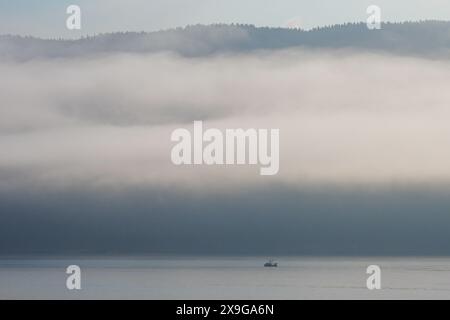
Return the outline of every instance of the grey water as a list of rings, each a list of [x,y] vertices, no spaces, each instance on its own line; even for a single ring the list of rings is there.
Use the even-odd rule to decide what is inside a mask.
[[[264,268],[263,264],[267,261],[267,257],[202,257],[170,256],[149,256],[145,257],[99,257],[45,258],[41,257],[29,258],[0,258],[0,299],[450,299],[450,257],[409,257],[405,258],[383,257],[275,257],[279,264],[278,268]],[[66,267],[75,264],[81,268],[81,290],[68,290],[66,286]],[[366,273],[367,266],[377,264],[381,269],[381,290],[367,290],[366,281],[370,275]]]

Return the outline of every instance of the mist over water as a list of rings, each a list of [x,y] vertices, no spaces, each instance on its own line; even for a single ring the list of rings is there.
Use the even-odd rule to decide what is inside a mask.
[[[113,49],[89,54],[59,52],[58,56],[40,55],[40,48],[53,45],[69,50],[71,45],[99,44],[104,37],[77,42],[48,42],[35,39],[26,59],[1,59],[0,97],[6,107],[0,110],[0,254],[133,254],[170,253],[175,254],[360,255],[450,255],[449,182],[448,113],[448,89],[450,64],[446,56],[421,54],[416,36],[429,34],[429,28],[440,31],[430,41],[445,52],[448,24],[442,23],[393,25],[375,44],[385,44],[390,34],[406,33],[403,49],[413,42],[415,50],[413,56],[384,45],[368,53],[367,47],[345,45],[334,47],[260,47],[221,51],[211,54],[186,55],[174,50],[137,50],[125,52]],[[170,159],[170,133],[179,127],[190,129],[194,120],[202,120],[207,128],[280,128],[280,169],[278,175],[263,179],[253,166],[174,166]],[[234,36],[257,42],[269,29],[210,27],[212,33],[227,30]],[[209,28],[201,27],[175,33],[191,44]],[[324,41],[338,30],[359,30],[360,25],[333,28],[311,33]],[[289,32],[288,42],[306,34]],[[113,35],[123,42],[136,34]],[[5,43],[32,40],[8,38]],[[247,39],[251,30],[259,33]]]

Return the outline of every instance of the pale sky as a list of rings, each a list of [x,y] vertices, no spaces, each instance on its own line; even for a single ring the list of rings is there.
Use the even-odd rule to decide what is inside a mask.
[[[427,19],[450,20],[450,5],[449,0],[279,0],[125,0],[0,0],[0,34],[17,34],[44,37],[76,37],[103,32],[126,31],[153,31],[192,24],[231,23],[247,23],[259,26],[282,26],[293,25],[308,29],[313,27],[339,23],[366,20],[366,8],[373,3],[382,9],[382,21],[422,20]],[[82,31],[68,31],[64,23],[67,17],[66,9],[69,4],[79,5],[82,10]]]

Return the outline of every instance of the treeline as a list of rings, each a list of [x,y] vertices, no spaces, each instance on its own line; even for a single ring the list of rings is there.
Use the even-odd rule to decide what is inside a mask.
[[[267,50],[280,49],[296,47],[319,48],[348,48],[368,50],[379,50],[405,54],[447,56],[450,45],[450,22],[440,21],[421,21],[419,22],[384,23],[381,30],[369,30],[364,23],[347,23],[338,25],[326,26],[309,30],[263,27],[258,27],[248,24],[229,24],[195,25],[155,32],[121,32],[105,34],[99,34],[74,40],[54,39],[41,39],[30,37],[7,35],[0,36],[0,59],[26,60],[36,58],[66,57],[114,52],[121,52],[142,53],[168,51],[187,56],[201,56],[219,53],[234,52],[243,52],[262,49]]]

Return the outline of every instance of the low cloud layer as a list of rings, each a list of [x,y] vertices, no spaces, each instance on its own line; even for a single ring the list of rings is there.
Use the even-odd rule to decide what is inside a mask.
[[[125,55],[32,60],[27,62],[0,62],[0,218],[0,254],[59,253],[113,253],[302,254],[450,254],[449,210],[450,152],[449,102],[450,62],[446,61],[343,51],[313,51],[289,50],[195,58],[185,58],[171,54]],[[171,132],[180,126],[192,130],[194,120],[202,120],[205,128],[280,128],[280,172],[274,176],[259,176],[259,166],[176,166],[171,163]]]
[[[248,185],[277,183],[298,186],[321,184],[347,185],[351,184],[422,183],[446,183],[450,181],[449,116],[448,103],[450,95],[447,89],[450,78],[450,62],[385,55],[374,55],[341,51],[313,52],[293,50],[200,58],[184,58],[168,54],[140,55],[114,55],[94,58],[52,59],[22,63],[0,62],[0,97],[2,104],[0,111],[0,188],[47,188],[52,189],[76,187],[115,188],[136,186],[198,188],[202,191]],[[273,177],[260,177],[256,166],[206,167],[174,166],[170,160],[170,134],[175,128],[184,127],[192,131],[193,120],[203,120],[206,127],[220,128],[280,128],[280,173]]]

